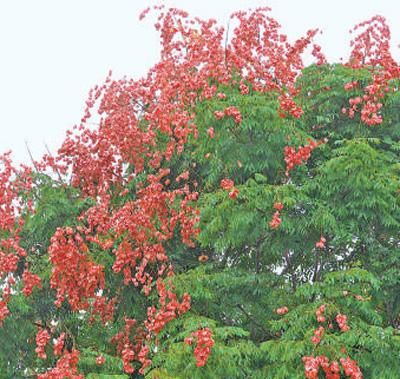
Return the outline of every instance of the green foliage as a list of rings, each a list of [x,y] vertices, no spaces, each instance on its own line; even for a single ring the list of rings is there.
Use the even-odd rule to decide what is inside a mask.
[[[190,312],[167,325],[150,346],[155,358],[144,377],[154,379],[271,378],[294,379],[304,377],[302,356],[323,354],[336,360],[347,355],[358,361],[366,379],[396,378],[400,368],[400,203],[399,192],[400,132],[400,91],[390,92],[384,99],[384,124],[370,128],[361,124],[358,115],[353,120],[340,112],[350,98],[363,94],[359,88],[347,92],[343,87],[345,83],[358,79],[361,88],[370,81],[370,73],[337,64],[306,67],[298,81],[300,92],[296,99],[306,113],[298,120],[279,117],[277,95],[252,92],[243,97],[237,87],[219,86],[218,91],[226,94],[226,100],[214,98],[196,103],[194,123],[198,126],[199,138],[191,137],[183,153],[161,164],[171,169],[170,180],[187,169],[190,173],[189,185],[198,189],[201,220],[197,248],[183,246],[178,237],[167,246],[168,254],[177,274],[170,279],[178,294],[189,293],[192,299]],[[89,319],[89,313],[73,314],[66,303],[59,309],[54,306],[48,281],[51,273],[47,253],[50,239],[57,227],[75,225],[78,217],[90,204],[82,200],[78,191],[39,174],[33,196],[36,213],[27,218],[22,234],[22,244],[31,253],[27,259],[31,270],[45,279],[41,290],[35,289],[31,297],[13,296],[9,306],[13,315],[0,330],[0,339],[7,342],[0,345],[0,378],[21,378],[55,363],[49,347],[47,361],[38,360],[26,343],[34,344],[37,319],[57,320],[56,332],[70,331],[81,353],[79,367],[88,379],[123,379],[121,362],[110,339],[123,325],[125,316],[145,320],[149,299],[139,290],[133,291],[123,284],[122,276],[110,273],[114,255],[95,246],[90,246],[91,259],[106,266],[107,297],[120,293],[125,301],[116,307],[114,322],[103,325],[98,318]],[[197,367],[192,347],[185,344],[184,339],[200,328],[212,329],[215,345],[205,367]],[[285,174],[284,147],[304,145],[308,139],[329,141],[316,148],[307,163],[295,168],[288,178]],[[318,346],[310,341],[318,325],[314,312],[324,303],[331,326]],[[243,121],[238,126],[230,116],[217,120],[214,113],[232,105],[240,109]],[[143,178],[139,175],[126,195],[113,198],[110,206],[117,206],[136,196],[136,186]],[[225,178],[232,179],[240,193],[236,199],[230,198],[228,192],[220,188],[220,181]],[[276,230],[269,227],[278,201],[283,204],[281,225]],[[342,334],[335,320],[337,314],[347,314],[350,330]],[[314,246],[322,235],[327,239],[325,250]],[[98,354],[107,358],[104,366],[95,365]],[[283,316],[276,313],[277,308],[288,306],[289,312]],[[208,256],[207,264],[199,262],[198,256]],[[215,135],[212,139],[206,130],[214,128]]]
[[[210,326],[216,337],[215,349],[206,366],[197,369],[189,347],[182,342],[192,329],[182,321],[176,320],[160,338],[160,347],[148,377],[198,378],[304,378],[302,356],[324,354],[332,359],[348,356],[358,361],[365,378],[394,378],[400,370],[399,301],[400,286],[399,231],[399,157],[400,126],[398,110],[400,96],[396,91],[387,95],[384,101],[384,124],[377,127],[365,127],[357,116],[352,120],[340,110],[348,105],[348,98],[363,94],[359,88],[349,92],[342,87],[348,82],[358,80],[361,88],[371,79],[369,72],[336,65],[307,67],[298,82],[301,89],[297,100],[306,112],[299,120],[283,119],[276,116],[276,97],[249,92],[248,96],[239,96],[236,89],[223,87],[227,100],[210,100],[199,103],[195,118],[200,130],[198,139],[191,141],[185,154],[174,162],[179,168],[190,169],[192,179],[199,183],[201,218],[199,248],[187,254],[206,254],[211,262],[194,269],[185,269],[172,281],[179,291],[191,293],[192,309],[188,318],[199,327]],[[290,180],[284,174],[283,150],[286,145],[297,146],[306,143],[307,138],[329,141],[316,149],[307,163],[292,170]],[[322,342],[317,346],[310,341],[317,326],[315,312],[322,303],[326,305],[334,329],[328,329]],[[244,127],[237,127],[231,119],[216,120],[213,112],[223,109],[225,101],[241,109]],[[234,201],[218,186],[222,178],[231,178],[240,192]],[[268,225],[275,211],[272,205],[277,201],[283,204],[281,227],[273,229]],[[350,330],[344,333],[340,332],[335,318],[338,313],[348,315]],[[219,339],[221,329],[244,333],[233,342]],[[321,250],[314,246],[322,235],[327,239],[326,248]],[[275,310],[286,305],[290,311],[283,317],[276,314]],[[209,127],[214,127],[215,137],[211,139],[206,132]]]

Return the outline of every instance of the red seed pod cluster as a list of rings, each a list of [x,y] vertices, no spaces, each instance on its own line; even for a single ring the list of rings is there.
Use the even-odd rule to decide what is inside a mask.
[[[319,344],[321,340],[324,333],[325,329],[323,326],[319,326],[314,332],[314,334],[311,340],[313,344]]]
[[[325,375],[326,379],[341,379],[341,370],[338,362],[336,361],[329,362],[329,359],[325,356],[322,355],[314,357],[310,356],[306,356],[302,358],[305,370],[305,377],[308,379],[319,379],[320,367]],[[345,374],[347,378],[354,379],[363,379],[362,373],[356,362],[352,360],[348,357],[344,358],[340,358],[339,360]]]
[[[0,300],[0,325],[1,327],[4,320],[9,314],[10,312],[7,306],[7,305],[6,301],[2,300]]]
[[[239,194],[239,190],[237,188],[233,188],[232,191],[229,192],[229,197],[232,199],[236,199]]]
[[[323,143],[325,143],[328,141],[320,141],[316,142],[312,140],[308,140],[309,144],[304,146],[300,146],[297,150],[293,147],[287,146],[284,149],[284,159],[286,163],[286,173],[285,171],[286,176],[289,176],[289,172],[295,168],[295,166],[299,166],[308,161],[311,156],[312,151]]]
[[[61,335],[55,340],[53,347],[53,351],[55,356],[61,356],[65,345],[65,339],[66,335],[64,331],[63,333],[59,334]]]
[[[224,190],[230,190],[234,187],[234,183],[233,180],[226,178],[221,180],[220,187]]]
[[[96,291],[104,288],[104,268],[100,265],[92,263],[88,255],[88,247],[79,233],[75,233],[73,229],[68,227],[64,229],[59,228],[51,239],[51,244],[49,248],[49,259],[53,266],[50,283],[51,287],[57,290],[57,296],[56,305],[61,306],[62,302],[66,299],[73,310],[80,310],[89,308],[89,299],[95,298]]]
[[[341,331],[344,332],[348,331],[350,329],[348,325],[347,324],[347,316],[342,314],[337,314],[336,319],[336,321]]]
[[[84,375],[78,374],[78,370],[77,365],[79,361],[79,353],[75,348],[71,352],[65,351],[61,357],[58,360],[55,367],[51,369],[47,372],[43,374],[38,374],[38,379],[58,379],[62,378],[75,379],[84,379]]]
[[[342,113],[347,114],[352,119],[358,111],[360,116],[362,122],[369,126],[378,125],[384,121],[381,113],[382,101],[386,93],[394,89],[389,86],[392,80],[400,77],[400,67],[393,58],[390,52],[390,43],[391,37],[389,28],[384,17],[380,16],[374,16],[374,17],[355,26],[352,30],[356,35],[351,42],[352,49],[348,65],[354,69],[366,69],[371,71],[372,82],[363,89],[364,93],[361,97],[359,96],[349,99],[350,108],[343,108]],[[345,90],[352,90],[357,87],[357,82],[350,82],[345,84]]]
[[[279,98],[280,105],[281,109],[279,114],[281,118],[285,118],[287,113],[288,114],[289,114],[296,118],[300,118],[303,114],[304,113],[301,107],[297,105],[293,99],[287,95],[281,95]]]
[[[122,359],[124,372],[131,374],[135,372],[135,369],[132,364],[133,361],[141,362],[142,366],[139,370],[140,374],[150,363],[148,356],[149,350],[146,344],[147,334],[145,330],[139,325],[135,319],[125,318],[125,324],[123,330],[112,337],[111,342],[115,344],[119,355]]]
[[[318,379],[319,377],[320,367],[323,371],[326,379],[340,379],[340,368],[338,362],[335,361],[329,362],[329,360],[326,356],[320,355],[321,356],[314,357],[310,356],[306,356],[302,358],[305,370],[305,375],[307,379]]]
[[[239,191],[238,189],[234,187],[234,182],[230,179],[226,178],[221,180],[220,187],[224,190],[229,191],[229,197],[232,199],[236,199],[239,193]]]
[[[317,322],[319,323],[323,323],[327,320],[326,319],[324,315],[324,311],[325,313],[326,306],[323,304],[318,308],[316,312]]]
[[[272,219],[269,223],[269,225],[272,229],[276,229],[280,226],[282,219],[281,221],[280,214],[282,213],[280,213],[283,209],[283,204],[279,202],[275,202],[277,203],[274,203],[273,208],[277,211],[275,212],[274,213]]]
[[[159,298],[159,304],[162,306],[158,309],[152,307],[148,309],[148,319],[146,322],[146,327],[148,331],[154,334],[158,334],[164,327],[168,323],[190,309],[190,296],[185,293],[181,302],[178,301],[177,296],[173,291],[174,289],[170,282],[168,289],[166,284],[160,279],[158,279],[156,285]]]
[[[217,119],[221,119],[226,116],[231,116],[236,124],[240,124],[242,120],[242,117],[240,111],[234,106],[230,106],[221,111],[215,111],[214,114],[216,118]]]
[[[51,338],[50,334],[49,333],[46,329],[39,328],[39,329],[36,335],[36,342],[37,348],[36,346],[35,351],[37,355],[40,359],[46,359],[47,357],[45,350],[46,345],[48,344]]]
[[[108,298],[104,296],[96,295],[96,296],[92,304],[92,308],[91,312],[93,317],[96,315],[99,315],[100,319],[103,324],[105,324],[112,321],[114,317],[115,306],[117,301],[117,298],[108,299]]]
[[[0,282],[4,281],[8,284],[0,286],[0,327],[4,320],[10,313],[7,305],[13,293],[11,287],[16,284],[14,273],[17,269],[20,259],[26,257],[27,253],[24,248],[20,246],[20,233],[24,224],[24,220],[20,215],[24,213],[33,213],[32,200],[25,200],[32,188],[32,170],[25,166],[18,168],[14,167],[11,160],[10,152],[0,155],[0,235],[2,236],[0,240]],[[29,272],[26,265],[23,274],[23,281],[25,286],[22,292],[28,297],[31,293],[33,288],[40,285],[40,278]]]
[[[279,211],[276,211],[273,215],[272,219],[269,223],[269,225],[272,229],[276,229],[280,226],[281,222],[280,213]]]
[[[249,94],[249,87],[243,83],[240,83],[240,92],[242,95],[246,95]]]
[[[208,328],[204,328],[192,333],[191,337],[187,337],[184,342],[189,345],[193,345],[193,338],[196,342],[196,346],[194,350],[194,355],[196,359],[196,366],[201,367],[205,365],[213,347],[215,343],[212,337],[213,336],[212,331]]]
[[[363,376],[361,371],[356,361],[352,360],[348,357],[344,358],[340,358],[340,362],[344,370],[345,375],[349,377],[349,379],[363,379]]]
[[[320,355],[315,357],[311,356],[305,356],[302,358],[305,370],[305,377],[311,379],[319,379],[321,370],[325,374],[325,378],[332,379],[340,379],[341,370],[338,362],[334,361],[330,362],[326,356]],[[358,366],[356,361],[351,360],[348,356],[345,358],[340,358],[339,361],[344,371],[345,375],[353,379],[362,379],[363,377],[361,371]],[[319,345],[324,335],[327,331],[324,326],[320,326],[315,330],[311,340],[314,345]],[[336,321],[341,332],[345,332],[349,330],[347,323],[347,316],[342,314],[337,314]],[[322,304],[316,311],[317,323],[325,323],[327,320],[325,315],[326,305]],[[333,324],[329,322],[329,329],[333,329]],[[346,354],[346,349],[343,347],[341,353]]]
[[[354,90],[352,89],[357,88],[358,84],[358,82],[356,81],[352,81],[350,82],[349,82],[344,85],[344,89],[347,91]]]
[[[279,315],[283,315],[287,313],[288,313],[289,310],[288,307],[285,306],[283,307],[278,308],[274,311]]]
[[[321,235],[319,242],[318,240],[315,244],[315,247],[321,249],[325,249],[326,245],[325,246],[326,242],[326,239],[322,236]]]
[[[22,292],[26,297],[30,296],[32,292],[34,287],[42,288],[41,287],[41,278],[37,275],[30,272],[26,269],[23,273],[22,278],[24,285]]]

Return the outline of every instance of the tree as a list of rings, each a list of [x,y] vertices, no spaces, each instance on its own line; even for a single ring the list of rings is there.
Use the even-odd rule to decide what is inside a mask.
[[[1,337],[10,342],[0,347],[0,367],[4,377],[73,378],[319,378],[392,378],[400,371],[399,192],[399,65],[390,57],[389,32],[384,19],[377,16],[357,27],[348,64],[328,64],[314,41],[317,29],[290,45],[267,8],[233,14],[234,32],[229,39],[215,21],[192,20],[184,11],[156,7],[162,44],[161,60],[143,80],[108,79],[90,91],[82,123],[69,133],[55,157],[47,155],[32,168],[14,168],[8,154],[2,156],[0,211],[0,273],[3,285],[0,303]],[[310,46],[317,62],[304,69],[301,57],[305,49]],[[91,128],[94,111],[100,114],[97,128]]]

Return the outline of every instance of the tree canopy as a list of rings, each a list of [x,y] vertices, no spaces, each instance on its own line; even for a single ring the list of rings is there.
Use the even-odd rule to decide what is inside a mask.
[[[347,63],[328,63],[316,42],[318,30],[311,30],[291,44],[267,8],[232,14],[230,32],[213,21],[191,18],[184,11],[158,6],[144,11],[140,18],[153,14],[161,40],[161,59],[143,79],[113,79],[111,74],[88,94],[87,107],[80,123],[68,132],[64,142],[55,155],[48,154],[30,166],[14,166],[9,152],[0,157],[0,378],[77,379],[110,379],[263,378],[394,379],[400,371],[400,98],[399,91],[400,67],[390,53],[390,32],[384,18],[377,16],[354,27],[351,53]],[[302,56],[309,50],[316,61],[305,68]]]

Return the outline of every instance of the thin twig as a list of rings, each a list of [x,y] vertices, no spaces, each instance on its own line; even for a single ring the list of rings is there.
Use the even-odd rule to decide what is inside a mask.
[[[38,168],[35,161],[34,160],[33,156],[26,140],[25,139],[25,144],[29,155],[32,163],[36,171],[39,172]]]
[[[54,167],[57,174],[58,178],[61,183],[63,182],[62,177],[56,165]],[[52,159],[54,161],[53,155],[52,154],[47,144],[45,143],[44,143],[46,151],[47,151],[49,155]]]

